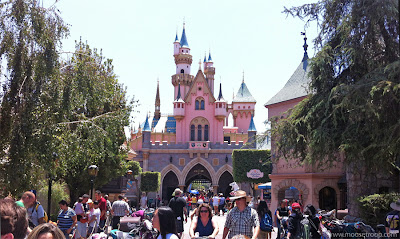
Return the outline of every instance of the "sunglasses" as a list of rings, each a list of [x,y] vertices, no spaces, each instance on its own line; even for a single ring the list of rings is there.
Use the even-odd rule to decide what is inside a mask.
[[[207,210],[202,210],[199,212],[204,213],[210,212]]]

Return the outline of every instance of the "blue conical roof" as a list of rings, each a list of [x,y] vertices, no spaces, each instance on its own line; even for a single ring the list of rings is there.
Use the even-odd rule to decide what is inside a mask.
[[[248,131],[257,131],[254,123],[253,116],[252,114],[251,119]]]
[[[179,42],[179,40],[176,32],[175,42]]]
[[[251,94],[243,80],[240,88],[239,89],[233,101],[234,102],[256,102],[256,100],[254,98]]]
[[[211,53],[209,52],[208,62],[212,62]]]
[[[179,101],[181,99],[182,100],[181,96],[180,87],[180,82],[178,86],[178,91],[176,101]]]
[[[146,120],[144,126],[143,127],[143,131],[151,131],[148,120],[148,116],[146,116]]]
[[[204,63],[207,62],[207,59],[205,54],[204,61],[203,60]]]
[[[217,99],[219,100],[217,101],[224,101],[224,99],[222,95],[222,85],[220,82],[220,86],[219,95]]]
[[[180,43],[181,47],[185,47],[189,48],[189,44],[188,44],[185,32],[185,27],[184,25],[183,30]]]

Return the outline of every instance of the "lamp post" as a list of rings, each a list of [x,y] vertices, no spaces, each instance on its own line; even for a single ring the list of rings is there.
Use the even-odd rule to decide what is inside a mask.
[[[90,165],[88,168],[88,172],[90,177],[91,183],[91,187],[90,196],[93,201],[93,192],[94,184],[94,180],[97,175],[99,169],[98,168],[96,165]]]
[[[48,214],[50,217],[51,213],[51,202],[52,186],[53,176],[50,170],[49,169],[48,177],[49,175],[48,190]],[[58,156],[58,154],[54,152],[52,154],[52,159],[54,163],[57,160]]]

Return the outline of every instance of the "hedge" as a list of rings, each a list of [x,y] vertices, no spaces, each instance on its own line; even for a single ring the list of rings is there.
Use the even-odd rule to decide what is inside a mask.
[[[141,183],[140,187],[141,191],[148,192],[154,192],[159,190],[160,186],[161,176],[160,172],[144,172],[142,173],[141,174]]]
[[[272,172],[272,166],[270,154],[270,150],[264,150],[246,149],[244,150],[234,150],[232,154],[233,177],[236,183],[237,182],[264,183],[269,182],[270,180],[268,175]],[[252,179],[247,177],[247,173],[252,169],[258,169],[265,174],[263,177],[258,179]]]

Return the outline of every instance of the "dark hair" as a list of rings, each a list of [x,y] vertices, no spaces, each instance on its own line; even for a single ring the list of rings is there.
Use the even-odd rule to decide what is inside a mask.
[[[83,197],[79,197],[78,200],[79,204],[80,203],[83,201]]]
[[[304,212],[305,215],[314,216],[316,214],[316,210],[314,206],[310,204],[309,204],[305,207]]]
[[[62,200],[58,203],[61,205],[67,205],[68,207],[68,205],[67,201],[63,200]]]
[[[26,218],[26,209],[22,207],[17,206],[14,200],[9,198],[5,198],[0,200],[0,204],[1,226],[1,234],[4,235],[10,233],[12,233],[15,239],[22,239],[26,237],[28,222]]]
[[[199,219],[201,215],[201,208],[203,207],[207,208],[207,209],[209,212],[209,218],[211,219],[213,215],[212,213],[212,209],[210,205],[206,203],[203,203],[199,205],[197,211],[196,215],[197,215]]]
[[[53,239],[62,239],[64,238],[64,234],[63,233],[57,226],[52,224],[53,223],[43,223],[45,224],[41,224],[34,228],[31,233],[30,232],[27,238],[28,239],[35,239],[39,238],[39,236],[45,233],[51,233],[53,237]]]
[[[266,202],[267,201],[260,201],[260,202],[257,207],[257,212],[259,216],[260,217],[264,217],[264,216],[266,213],[271,214],[271,213]]]
[[[98,205],[99,203],[97,200],[93,202],[93,204]]]
[[[118,194],[118,199],[120,200],[124,199],[124,197],[121,193],[119,196]]]
[[[177,235],[176,220],[173,220],[176,218],[174,213],[172,209],[171,208],[166,206],[162,206],[157,209],[158,219],[159,217],[160,230],[159,234],[161,234],[161,239],[166,239],[166,235],[169,233],[173,233],[173,234]]]
[[[100,195],[101,193],[101,191],[100,190],[96,190],[95,193]]]

